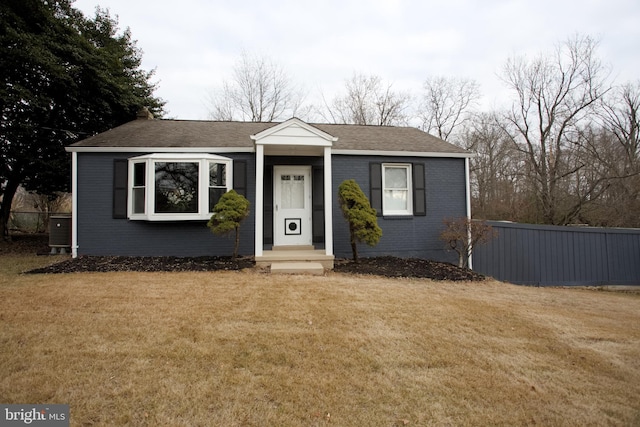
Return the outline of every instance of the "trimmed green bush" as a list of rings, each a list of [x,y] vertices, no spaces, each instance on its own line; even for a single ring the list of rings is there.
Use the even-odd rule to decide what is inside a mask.
[[[338,200],[343,214],[349,225],[351,247],[354,261],[358,262],[357,242],[363,242],[370,246],[375,246],[379,241],[382,236],[382,231],[377,222],[376,210],[372,208],[368,199],[355,180],[351,179],[342,182],[338,189]]]
[[[235,231],[235,242],[233,254],[233,258],[237,258],[239,246],[239,232],[240,224],[249,214],[249,210],[250,202],[243,196],[239,194],[234,190],[230,190],[223,195],[214,207],[212,215],[207,225],[214,234],[219,235],[226,235]]]

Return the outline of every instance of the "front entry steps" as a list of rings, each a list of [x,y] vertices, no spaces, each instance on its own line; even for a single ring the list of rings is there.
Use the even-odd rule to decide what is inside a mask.
[[[271,273],[290,274],[310,274],[323,275],[324,271],[333,269],[334,259],[334,255],[326,255],[325,250],[315,250],[313,246],[281,246],[279,247],[273,247],[273,250],[263,251],[263,255],[255,257],[256,266],[260,268],[270,268]]]
[[[271,264],[270,268],[270,272],[274,274],[300,274],[319,275],[323,275],[325,271],[323,265],[317,262],[277,262]]]

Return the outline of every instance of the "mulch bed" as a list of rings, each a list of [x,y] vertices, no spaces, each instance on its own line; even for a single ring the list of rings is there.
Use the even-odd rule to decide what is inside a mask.
[[[352,261],[335,261],[334,271],[348,273],[379,275],[389,277],[428,278],[434,280],[459,281],[480,281],[485,280],[485,276],[476,273],[471,270],[458,267],[452,264],[441,262],[412,258],[407,259],[388,256],[365,258],[360,259],[357,263]]]
[[[125,271],[149,272],[241,270],[254,267],[253,257],[240,257],[234,260],[230,257],[138,257],[112,256],[82,256],[75,259],[67,259],[49,266],[27,272],[39,274],[46,273],[102,272]],[[351,260],[335,260],[334,272],[357,274],[366,274],[390,277],[421,278],[446,281],[483,281],[485,277],[468,269],[460,268],[452,264],[414,258],[406,259],[389,256],[362,258],[356,263]],[[22,235],[13,237],[13,242],[0,244],[0,256],[4,253],[37,253],[43,255],[48,254],[47,235]]]
[[[27,272],[36,274],[47,273],[103,272],[127,271],[146,272],[172,272],[199,271],[240,270],[254,267],[253,258],[241,257],[234,260],[230,257],[140,257],[114,256],[82,256],[75,259],[70,259],[45,267]]]

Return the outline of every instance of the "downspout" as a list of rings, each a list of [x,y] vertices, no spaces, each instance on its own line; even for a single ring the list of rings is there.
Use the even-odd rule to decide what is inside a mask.
[[[78,258],[78,190],[77,167],[77,152],[73,150],[72,155],[72,189],[71,187],[72,195],[72,239],[71,246],[72,254],[72,258]]]
[[[470,184],[470,162],[469,157],[465,157],[465,169],[466,203],[466,213],[468,221],[471,225],[471,207]],[[468,265],[469,269],[473,269],[472,254],[473,248],[470,248],[471,252],[468,256]],[[469,226],[467,230],[468,235],[467,237],[470,242],[472,237],[470,225]]]

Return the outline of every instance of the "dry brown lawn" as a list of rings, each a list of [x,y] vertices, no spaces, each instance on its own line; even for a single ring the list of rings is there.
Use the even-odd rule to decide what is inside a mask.
[[[331,274],[324,277],[267,275],[251,272],[189,273],[97,273],[50,275],[21,275],[17,272],[47,262],[46,258],[1,256],[0,265],[0,403],[70,403],[72,425],[250,426],[539,425],[640,425],[640,294],[572,289],[528,288],[490,281],[482,283],[454,283]]]

